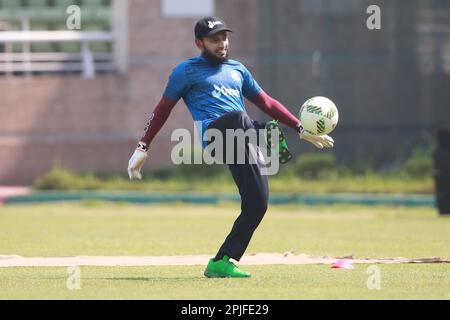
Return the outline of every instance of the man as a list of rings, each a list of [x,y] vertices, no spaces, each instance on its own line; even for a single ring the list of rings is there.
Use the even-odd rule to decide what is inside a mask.
[[[298,132],[301,138],[314,144],[318,148],[333,147],[334,141],[330,136],[313,136],[304,131],[299,120],[280,103],[266,94],[260,87],[249,72],[241,63],[229,59],[229,45],[228,32],[232,32],[221,19],[214,17],[205,17],[195,24],[195,44],[201,52],[200,56],[183,62],[173,69],[162,98],[151,116],[144,133],[129,163],[128,171],[130,179],[137,178],[141,179],[140,171],[149,151],[149,146],[154,137],[168,118],[171,111],[179,99],[183,98],[195,121],[201,121],[203,133],[209,129],[215,129],[224,134],[227,129],[260,130],[266,126],[253,120],[247,115],[243,99],[244,96],[267,114]],[[239,269],[229,258],[239,261],[243,255],[255,230],[261,221],[267,209],[268,199],[268,182],[267,175],[262,174],[262,164],[258,161],[249,164],[248,157],[248,145],[245,145],[246,163],[227,163],[241,196],[241,213],[235,222],[231,231],[215,257],[210,260],[204,273],[205,277],[249,277],[250,274]],[[208,148],[207,141],[203,140],[203,147]]]

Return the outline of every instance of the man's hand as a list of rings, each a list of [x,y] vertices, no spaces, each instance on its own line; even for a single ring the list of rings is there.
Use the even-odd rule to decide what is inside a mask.
[[[146,144],[142,142],[140,142],[137,147],[129,161],[128,166],[128,173],[130,180],[135,179],[133,178],[142,179],[141,169],[147,157],[147,154],[148,148]]]
[[[321,149],[325,147],[326,148],[332,148],[334,145],[334,141],[331,137],[327,135],[323,135],[319,136],[310,134],[307,132],[300,126],[299,129],[299,133],[300,139],[306,140],[307,141],[313,144],[318,148]]]

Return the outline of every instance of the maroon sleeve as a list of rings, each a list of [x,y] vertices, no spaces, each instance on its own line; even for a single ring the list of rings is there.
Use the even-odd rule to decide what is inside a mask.
[[[158,104],[149,119],[145,128],[144,133],[140,141],[145,143],[148,147],[152,141],[161,128],[164,124],[168,118],[174,106],[176,105],[177,101],[170,99],[166,97],[163,97]]]
[[[300,120],[296,117],[285,107],[279,102],[264,92],[265,91],[261,91],[257,94],[250,100],[260,109],[265,113],[273,118],[290,127],[294,129],[300,124]]]

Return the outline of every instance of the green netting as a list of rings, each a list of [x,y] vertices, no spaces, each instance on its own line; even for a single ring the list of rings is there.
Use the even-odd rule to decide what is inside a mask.
[[[55,6],[63,8],[65,10],[68,6],[75,5],[76,5],[76,1],[70,0],[54,0],[54,2]]]
[[[17,9],[21,7],[21,1],[19,0],[0,0],[0,3],[2,8]]]
[[[15,0],[0,0],[0,19],[19,20],[23,17],[27,17],[32,22],[65,22],[68,16],[67,7],[78,2],[75,1],[67,0],[55,0],[51,7],[46,0],[36,0],[30,1],[24,5],[21,1]],[[81,7],[82,17],[82,21],[88,23],[97,23],[101,24],[100,30],[109,29],[111,25],[111,9],[109,5],[102,4],[101,1],[88,1]]]
[[[42,8],[47,6],[48,5],[47,0],[31,0],[33,1],[29,1],[28,4],[29,7],[33,7]]]

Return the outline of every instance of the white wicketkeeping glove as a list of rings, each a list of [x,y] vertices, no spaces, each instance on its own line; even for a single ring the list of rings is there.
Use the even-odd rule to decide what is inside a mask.
[[[299,133],[300,139],[306,140],[307,141],[311,143],[315,146],[320,149],[324,148],[332,148],[334,145],[334,141],[330,136],[326,135],[322,135],[318,136],[319,135],[313,135],[307,132],[302,128],[300,128],[300,132]]]
[[[147,153],[148,149],[145,143],[140,142],[137,147],[129,161],[128,166],[128,173],[130,180],[131,180],[135,179],[133,178],[142,179],[141,169],[144,164],[147,157]]]

